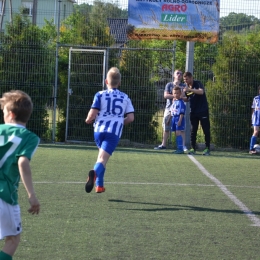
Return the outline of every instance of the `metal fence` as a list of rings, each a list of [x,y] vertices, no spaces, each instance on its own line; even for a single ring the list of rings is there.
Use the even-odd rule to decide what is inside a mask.
[[[187,46],[185,41],[137,41],[117,38],[110,33],[107,18],[118,19],[127,19],[127,9],[128,1],[124,0],[111,3],[99,1],[77,1],[71,9],[71,1],[54,0],[55,8],[49,11],[43,1],[37,0],[37,7],[37,20],[32,14],[18,8],[20,2],[14,7],[7,6],[12,1],[6,1],[5,11],[8,15],[1,21],[2,31],[0,45],[0,93],[16,88],[22,89],[30,94],[34,102],[34,111],[28,127],[39,135],[44,142],[74,141],[93,142],[93,128],[84,125],[84,121],[95,92],[104,88],[104,74],[110,66],[118,66],[122,73],[122,88],[133,99],[137,117],[132,126],[126,128],[122,138],[129,144],[155,145],[161,142],[162,134],[161,124],[165,102],[163,95],[165,84],[172,80],[172,71],[176,68],[186,71]],[[209,101],[211,107],[212,131],[216,146],[223,148],[246,148],[252,133],[250,123],[252,99],[255,95],[259,80],[258,64],[260,41],[253,42],[249,35],[254,36],[259,30],[260,5],[258,1],[235,1],[220,0],[220,29],[219,42],[215,44],[195,43],[193,69],[194,77],[202,81],[211,97]],[[229,37],[231,43],[237,42],[238,47],[231,58],[232,47],[225,42]],[[70,48],[84,50],[70,55]],[[203,134],[199,133],[198,142],[204,142]],[[33,28],[32,23],[36,24],[37,29]],[[244,96],[242,104],[239,99]],[[223,143],[220,137],[223,132]],[[101,57],[93,53],[101,53]],[[225,118],[225,111],[229,114]],[[219,116],[225,120],[218,120]],[[219,86],[224,85],[224,90]]]

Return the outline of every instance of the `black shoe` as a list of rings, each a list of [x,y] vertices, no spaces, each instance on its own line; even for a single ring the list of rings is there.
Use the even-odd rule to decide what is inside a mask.
[[[88,193],[90,193],[92,190],[94,186],[95,180],[96,179],[95,172],[94,170],[90,170],[89,172],[87,181],[85,185],[85,191]]]
[[[156,150],[162,150],[166,149],[166,147],[161,145],[158,146],[153,148]]]

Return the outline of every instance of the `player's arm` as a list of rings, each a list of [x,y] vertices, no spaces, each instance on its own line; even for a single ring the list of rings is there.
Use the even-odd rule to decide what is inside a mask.
[[[34,214],[38,214],[40,210],[40,205],[35,193],[33,186],[31,169],[30,166],[30,162],[28,158],[24,156],[20,156],[18,160],[18,165],[21,178],[27,192],[29,198],[29,202],[31,207],[28,210],[28,212]]]
[[[164,90],[164,98],[166,99],[170,99],[171,101],[174,97],[173,96],[173,94],[170,94],[170,90],[172,85],[171,84],[173,83],[167,83]]]
[[[197,82],[197,84],[200,86],[197,88],[193,88],[189,86],[186,86],[183,91],[184,91],[186,96],[190,96],[188,95],[193,93],[199,95],[203,95],[204,93],[204,87],[201,82]]]
[[[204,93],[204,89],[202,88],[198,88],[200,89],[190,89],[190,92],[194,92],[192,93],[199,95],[203,95]]]
[[[196,89],[195,88],[191,88],[187,86],[187,87],[184,88],[183,92],[184,92],[186,96],[190,96],[188,95],[193,93],[199,95],[203,95],[204,91],[204,88],[200,88]],[[182,99],[185,101],[183,98]]]
[[[93,122],[95,119],[99,111],[98,109],[91,108],[89,112],[85,121],[88,125],[89,124],[93,123]]]
[[[182,114],[180,114],[178,124],[178,126],[180,126],[182,122],[184,115]]]
[[[124,125],[126,125],[134,121],[134,113],[130,113],[126,114],[126,117],[124,119]]]
[[[189,98],[187,96],[184,96],[180,98],[185,102],[189,102]]]
[[[170,94],[169,91],[164,91],[164,98],[167,99],[173,99],[174,98],[173,94]]]

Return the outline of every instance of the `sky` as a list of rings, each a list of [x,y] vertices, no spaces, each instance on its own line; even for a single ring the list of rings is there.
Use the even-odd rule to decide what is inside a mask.
[[[220,17],[225,16],[226,16],[231,12],[240,13],[244,13],[248,15],[252,15],[260,19],[260,0],[220,0]],[[118,3],[121,8],[126,9],[128,8],[128,0],[107,0],[107,2],[111,3]],[[77,0],[78,5],[79,4],[86,3],[92,4],[94,0]]]

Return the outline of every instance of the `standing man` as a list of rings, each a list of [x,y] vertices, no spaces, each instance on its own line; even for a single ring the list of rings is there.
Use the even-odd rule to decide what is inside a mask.
[[[193,75],[189,72],[185,72],[183,76],[184,82],[187,84],[183,91],[186,95],[186,99],[183,100],[190,102],[190,112],[191,134],[191,149],[189,150],[189,154],[196,154],[196,140],[199,123],[201,124],[205,138],[205,144],[206,146],[204,152],[203,150],[203,155],[210,155],[210,130],[209,111],[208,104],[203,84],[199,81],[193,79]]]
[[[134,109],[131,101],[127,94],[118,90],[118,88],[121,82],[121,74],[117,67],[113,67],[108,71],[106,80],[107,89],[96,93],[91,108],[85,121],[88,125],[94,123],[94,137],[96,144],[99,149],[97,160],[92,170],[89,171],[88,178],[85,187],[85,191],[89,194],[92,190],[96,181],[96,192],[101,193],[105,191],[104,182],[104,176],[107,162],[117,146],[123,130],[123,126],[130,123],[134,120]]]
[[[166,149],[167,141],[169,137],[171,128],[171,121],[172,123],[171,116],[171,111],[172,101],[174,97],[173,94],[173,90],[176,85],[182,89],[183,89],[185,85],[181,83],[182,77],[183,74],[181,70],[178,69],[174,71],[173,80],[173,82],[170,82],[166,84],[164,92],[164,97],[166,100],[166,105],[164,113],[163,121],[162,125],[163,129],[163,137],[161,145],[155,147],[154,149],[159,150],[161,150]],[[183,141],[183,150],[187,152],[187,149],[185,145],[185,132],[181,130],[181,134]]]

